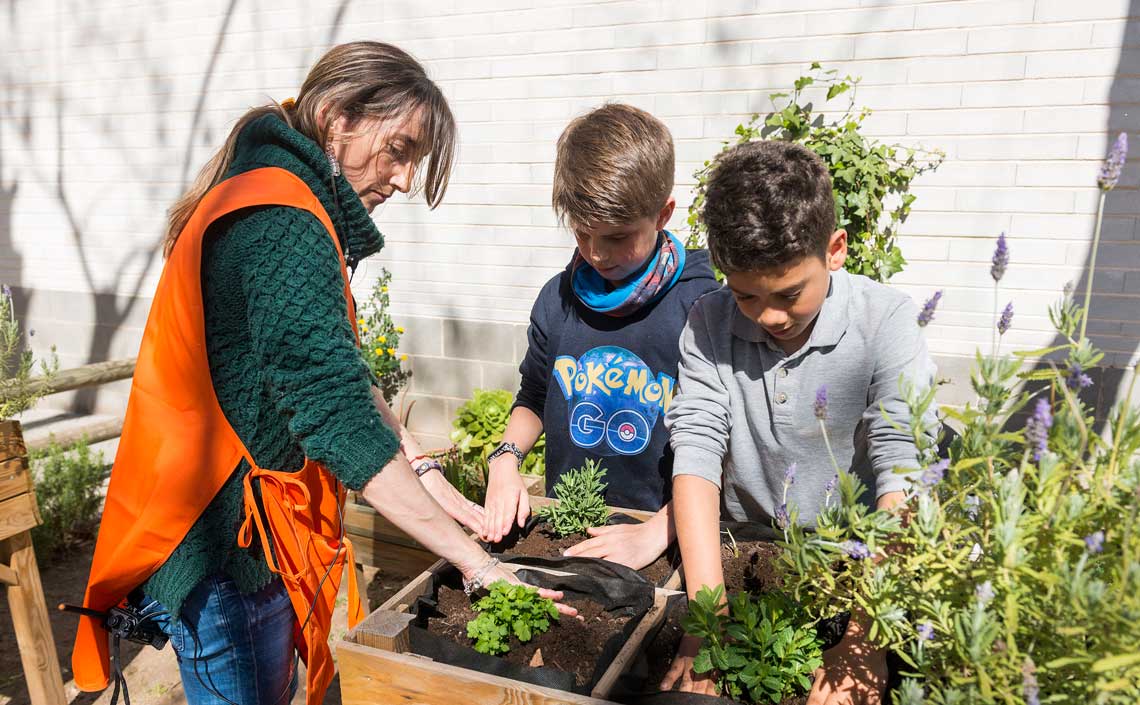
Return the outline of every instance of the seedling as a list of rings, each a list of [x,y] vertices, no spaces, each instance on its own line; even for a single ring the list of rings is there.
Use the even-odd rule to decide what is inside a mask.
[[[735,700],[744,700],[751,703],[778,703],[789,697],[810,691],[812,673],[822,666],[822,643],[815,629],[797,603],[780,592],[753,596],[742,592],[728,599],[728,614],[723,614],[724,588],[719,585],[714,591],[705,586],[689,604],[689,613],[681,624],[688,634],[704,639],[693,665],[693,670],[698,673],[715,672],[720,689]]]
[[[552,600],[540,597],[537,590],[523,585],[512,585],[500,579],[489,587],[489,594],[474,604],[472,608],[480,614],[467,624],[468,637],[475,640],[475,650],[485,654],[498,655],[507,653],[510,649],[509,639],[512,634],[522,643],[529,642],[533,637],[549,630],[552,620],[558,621],[559,614]]]
[[[737,543],[730,529],[727,528],[722,531],[727,535],[731,546],[731,548],[733,558],[739,558],[741,554]]]
[[[569,471],[562,475],[554,489],[555,494],[559,502],[540,508],[538,515],[548,522],[556,534],[562,537],[585,532],[588,528],[604,525],[609,516],[609,510],[605,502],[603,494],[607,486],[602,480],[607,471],[595,461],[588,458],[583,466]]]

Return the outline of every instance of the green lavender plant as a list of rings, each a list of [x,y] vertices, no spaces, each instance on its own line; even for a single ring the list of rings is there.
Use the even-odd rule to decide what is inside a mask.
[[[481,467],[486,475],[486,458],[501,443],[510,418],[513,396],[509,391],[501,389],[476,389],[472,397],[459,408],[453,423],[454,429],[451,438],[467,463]],[[538,439],[520,468],[522,474],[541,475],[545,472],[545,437],[543,433]]]
[[[15,316],[11,288],[4,284],[0,289],[0,421],[9,419],[32,407],[45,394],[45,387],[33,384],[32,373],[36,365],[32,350],[20,350],[21,342],[20,325]],[[50,360],[41,360],[39,365],[42,381],[49,381],[58,370],[58,362],[52,345]]]
[[[921,470],[900,509],[874,512],[857,500],[867,489],[851,474],[840,473],[840,502],[823,510],[811,531],[790,522],[785,534],[785,587],[817,618],[845,608],[865,617],[871,642],[896,654],[906,665],[895,701],[908,705],[1087,703],[1131,705],[1140,701],[1140,522],[1140,411],[1131,405],[1135,368],[1126,398],[1111,411],[1104,433],[1094,430],[1095,413],[1077,394],[1094,383],[1087,373],[1103,356],[1084,335],[1091,301],[1075,302],[1069,289],[1048,313],[1065,342],[1057,347],[999,356],[996,344],[988,357],[978,353],[971,381],[979,400],[960,410],[942,409],[961,429],[946,458],[938,458],[935,442],[916,430],[934,402],[934,391],[903,383]],[[1124,159],[1120,139],[1099,181],[1103,191],[1111,190]],[[1026,363],[1050,355],[1047,369],[1030,370]]]
[[[604,525],[610,513],[604,499],[605,483],[601,482],[607,471],[592,459],[587,459],[582,467],[570,470],[561,476],[554,489],[558,502],[539,508],[538,516],[547,521],[557,535],[562,536],[583,533],[589,528]]]
[[[840,78],[836,70],[823,70],[819,62],[813,62],[808,73],[795,81],[791,93],[782,92],[770,94],[773,110],[765,116],[756,114],[735,129],[736,141],[725,141],[723,149],[758,139],[777,139],[800,143],[818,154],[829,168],[835,197],[837,227],[847,230],[849,247],[845,269],[884,282],[904,267],[905,261],[896,241],[899,229],[909,215],[916,196],[910,193],[911,182],[920,175],[936,169],[945,157],[942,153],[879,143],[862,134],[863,123],[871,113],[870,109],[855,110],[855,97],[860,79],[847,76]],[[704,204],[706,184],[714,161],[709,160],[693,174],[697,184],[688,219],[690,231],[687,247],[703,247],[706,236],[699,216]],[[845,94],[849,99],[846,108],[838,118],[828,121],[803,94],[810,86],[827,86],[826,102]]]
[[[388,288],[393,275],[386,269],[382,268],[380,276],[374,285],[369,298],[359,312],[358,326],[363,357],[376,378],[386,402],[392,403],[401,389],[405,387],[412,375],[411,370],[406,368],[407,355],[398,353],[400,337],[405,331],[394,323],[389,311],[390,299]]]
[[[513,585],[501,580],[489,585],[489,594],[475,603],[472,608],[480,614],[466,625],[468,637],[475,640],[474,649],[482,653],[496,655],[507,653],[510,649],[510,636],[514,636],[522,643],[529,642],[533,637],[549,630],[552,621],[559,621],[559,613],[553,601],[539,596],[538,590],[524,585]]]
[[[714,591],[704,586],[689,604],[689,611],[681,624],[688,634],[702,639],[702,645],[693,662],[693,670],[698,673],[713,673],[721,692],[737,700],[753,703],[779,703],[788,697],[804,694],[811,689],[813,672],[822,665],[822,643],[813,624],[798,605],[783,593],[775,592],[756,596],[740,593],[729,597],[727,614],[724,610],[724,587],[719,585]]]

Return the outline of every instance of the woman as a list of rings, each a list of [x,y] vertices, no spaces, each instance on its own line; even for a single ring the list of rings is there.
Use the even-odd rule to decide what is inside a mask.
[[[358,351],[347,271],[384,244],[369,213],[394,194],[422,191],[433,209],[444,196],[455,150],[455,121],[441,92],[412,57],[389,44],[358,42],[335,47],[315,64],[295,101],[253,109],[238,121],[226,142],[171,211],[164,249],[168,259],[147,322],[84,605],[100,612],[126,601],[157,617],[177,653],[188,703],[286,703],[296,689],[295,636],[308,668],[308,702],[319,703],[332,676],[327,628],[345,564],[352,592],[356,582],[339,517],[345,488],[353,489],[411,537],[458,567],[473,590],[500,579],[516,582],[451,520],[480,528],[483,511],[454,490],[388,409]],[[73,659],[77,684],[86,690],[108,685],[107,636],[98,620],[83,618]]]

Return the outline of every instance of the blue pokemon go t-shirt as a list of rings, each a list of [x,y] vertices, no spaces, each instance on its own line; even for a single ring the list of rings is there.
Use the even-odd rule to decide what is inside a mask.
[[[543,421],[546,438],[546,484],[549,495],[563,472],[582,465],[586,458],[598,459],[606,470],[608,505],[654,511],[670,500],[672,457],[663,418],[675,394],[679,355],[678,340],[692,304],[702,295],[718,287],[705,250],[688,252],[681,276],[662,298],[626,317],[614,318],[589,309],[578,300],[571,289],[569,268],[545,284],[532,309],[526,355],[520,367],[521,385],[515,404],[533,410]]]

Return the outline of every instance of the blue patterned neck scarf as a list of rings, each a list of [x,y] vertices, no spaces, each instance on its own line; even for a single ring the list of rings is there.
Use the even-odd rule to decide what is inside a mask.
[[[611,290],[607,290],[607,281],[575,251],[571,266],[573,291],[579,300],[590,309],[614,317],[624,317],[661,298],[678,280],[685,264],[685,249],[682,243],[669,231],[662,231],[657,251],[639,276]]]

